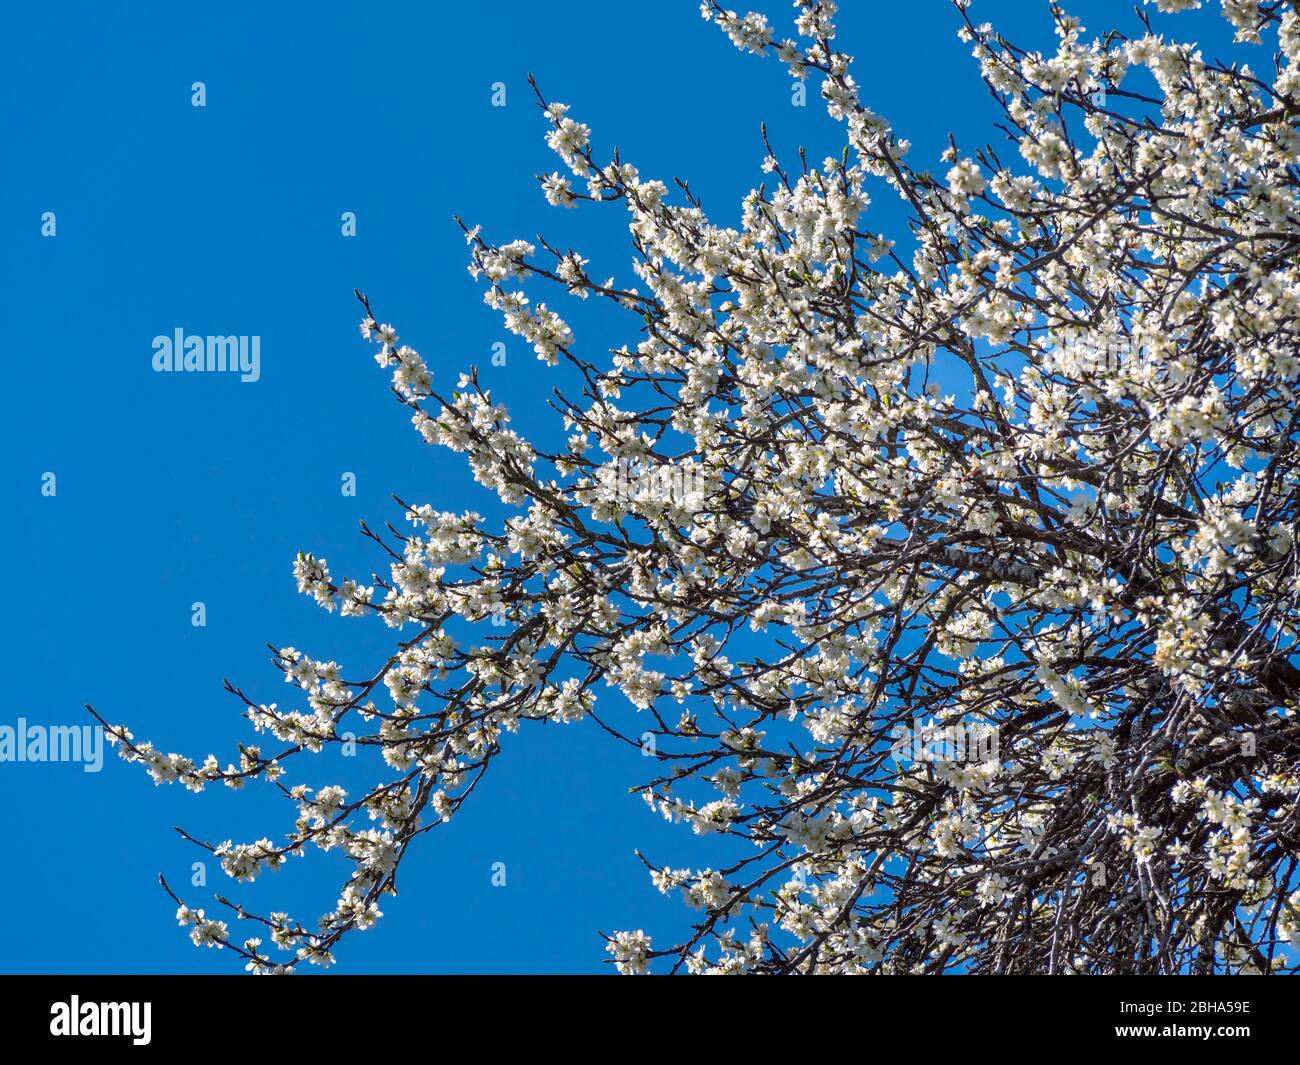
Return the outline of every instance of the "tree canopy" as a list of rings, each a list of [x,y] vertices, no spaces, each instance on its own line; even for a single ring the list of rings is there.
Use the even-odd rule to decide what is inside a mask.
[[[552,205],[626,213],[636,285],[593,279],[580,253],[464,227],[472,271],[506,324],[564,377],[554,396],[555,442],[525,439],[474,371],[446,389],[364,295],[362,333],[422,440],[463,454],[476,480],[514,511],[504,523],[402,501],[407,527],[369,535],[389,576],[347,579],[306,551],[293,563],[298,588],[330,612],[377,619],[394,630],[391,656],[357,670],[284,646],[273,660],[300,691],[301,710],[263,704],[231,686],[265,745],[242,745],[236,762],[166,753],[103,721],[125,758],[188,788],[262,780],[289,800],[294,823],[280,838],[208,846],[237,881],[317,847],[352,859],[336,906],[312,926],[285,914],[205,914],[174,896],[195,944],[223,945],[260,972],[330,961],[344,935],[371,926],[406,854],[466,802],[515,730],[594,717],[612,738],[650,754],[648,779],[627,782],[665,819],[743,843],[714,868],[670,868],[642,855],[655,886],[694,907],[691,934],[678,943],[641,928],[605,934],[618,970],[769,973],[1149,973],[1294,971],[1300,942],[1300,729],[1297,725],[1297,378],[1300,374],[1300,18],[1286,1],[1222,0],[1239,41],[1258,45],[1259,68],[1208,61],[1196,47],[1147,33],[1093,35],[1055,3],[1056,54],[1023,50],[958,2],[954,18],[1003,117],[985,145],[949,145],[940,177],[909,164],[906,139],[862,100],[828,0],[798,3],[793,38],[708,1],[702,13],[736,43],[811,82],[843,129],[843,153],[816,164],[769,155],[733,226],[710,221],[689,185],[644,176],[561,105],[537,97],[560,168],[539,180]],[[300,759],[350,741],[385,777],[364,795],[294,780]],[[615,304],[626,324],[626,343],[603,354],[586,348],[560,314],[570,299]],[[910,223],[892,234],[871,227],[873,196],[905,200]],[[219,918],[234,915],[261,929],[247,940]]]

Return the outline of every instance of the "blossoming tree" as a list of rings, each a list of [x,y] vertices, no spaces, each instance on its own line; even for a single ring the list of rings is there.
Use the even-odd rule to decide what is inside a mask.
[[[1296,551],[1300,352],[1300,16],[1285,0],[1222,0],[1239,41],[1258,44],[1268,71],[1208,62],[1196,48],[1147,33],[1094,37],[1055,3],[1056,54],[1023,51],[957,3],[955,19],[1003,116],[994,145],[948,148],[942,180],[909,165],[906,140],[861,100],[827,0],[797,3],[796,38],[781,40],[763,15],[738,16],[709,0],[702,12],[744,50],[777,57],[796,79],[814,78],[846,141],[840,156],[787,168],[771,150],[735,228],[709,221],[686,183],[669,186],[598,150],[587,126],[538,96],[562,170],[540,179],[550,203],[628,212],[636,286],[593,280],[579,255],[465,229],[474,274],[505,321],[547,364],[568,364],[576,393],[556,392],[556,445],[524,439],[473,372],[447,392],[363,296],[363,331],[423,441],[464,454],[476,479],[514,512],[504,523],[403,502],[409,532],[371,536],[392,574],[371,584],[331,574],[324,559],[303,552],[293,566],[299,589],[331,612],[379,619],[394,631],[392,655],[357,672],[286,646],[274,658],[305,704],[287,711],[232,690],[272,747],[241,746],[237,763],[167,754],[100,719],[126,759],[192,789],[264,780],[296,809],[286,836],[208,847],[237,881],[317,847],[352,859],[336,905],[310,927],[284,913],[205,914],[172,895],[195,943],[225,946],[257,972],[328,962],[346,934],[372,925],[407,853],[460,808],[516,729],[595,716],[611,737],[653,755],[636,790],[666,819],[748,843],[740,859],[713,869],[668,869],[643,858],[655,884],[696,908],[689,938],[672,944],[641,930],[606,934],[611,960],[624,972],[1294,972],[1300,936],[1300,671],[1295,667],[1300,573]],[[364,795],[291,781],[296,761],[348,741],[386,777]],[[609,355],[592,355],[538,291],[621,307],[628,341]],[[871,228],[870,197],[899,196],[911,223],[892,235]],[[969,758],[949,741],[962,731],[994,739]],[[246,919],[261,932],[247,939],[219,917]]]

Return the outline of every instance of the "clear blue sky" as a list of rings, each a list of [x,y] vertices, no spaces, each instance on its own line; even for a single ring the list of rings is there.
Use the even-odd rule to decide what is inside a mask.
[[[532,178],[556,168],[525,74],[592,128],[599,155],[615,146],[647,176],[688,178],[717,222],[734,223],[740,197],[761,179],[760,120],[785,159],[803,142],[816,161],[842,144],[815,98],[796,110],[783,66],[740,53],[686,1],[568,8],[500,0],[494,3],[6,4],[0,71],[2,277],[8,314],[0,551],[15,600],[5,612],[3,723],[83,724],[85,701],[166,749],[227,757],[249,733],[221,680],[229,676],[259,701],[290,701],[263,644],[294,645],[360,672],[380,660],[391,634],[383,626],[327,616],[293,589],[289,565],[300,547],[359,577],[384,564],[355,529],[401,519],[389,493],[442,508],[500,512],[453,456],[420,443],[357,334],[356,285],[446,382],[474,362],[525,431],[551,424],[539,397],[557,381],[481,302],[452,213],[501,240],[543,234],[590,257],[593,275],[629,278],[625,215],[618,209],[552,210]],[[404,862],[401,898],[385,900],[385,920],[342,947],[339,971],[607,971],[597,929],[642,928],[667,937],[689,912],[652,889],[632,847],[675,866],[708,864],[708,848],[686,830],[669,828],[627,792],[647,767],[587,724],[507,735],[504,753],[472,803]],[[203,855],[171,833],[172,824],[214,841],[281,834],[287,807],[260,788],[192,796],[111,757],[97,775],[73,765],[0,764],[6,876],[0,882],[0,971],[235,971],[234,959],[191,947],[154,879],[160,870],[198,906],[216,889],[310,920],[334,898],[338,868],[315,855],[244,889],[211,868],[208,889],[188,888],[190,862]],[[946,0],[850,4],[839,20],[867,105],[890,118],[933,169],[949,128],[970,145],[993,111]],[[261,381],[151,372],[152,337],[176,330],[261,336]],[[976,0],[975,11],[1024,43],[1051,45],[1044,2]],[[1127,4],[1073,5],[1096,32],[1107,9],[1132,29]],[[587,353],[631,339],[577,331]],[[776,0],[766,8],[784,36],[792,9]],[[896,203],[882,201],[868,226],[901,218]],[[507,340],[508,367],[489,365],[494,341]],[[489,106],[494,81],[508,85],[508,107]],[[507,863],[507,887],[490,886],[492,862]],[[357,237],[340,235],[342,212],[357,213]],[[358,475],[355,499],[339,493],[344,470]],[[57,473],[58,496],[41,497],[43,472]],[[206,83],[207,107],[191,107],[192,82]],[[42,213],[56,213],[57,237],[41,237]],[[206,603],[207,627],[191,626],[192,602]]]

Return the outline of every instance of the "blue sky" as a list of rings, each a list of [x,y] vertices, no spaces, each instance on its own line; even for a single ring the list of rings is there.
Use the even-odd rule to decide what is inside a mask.
[[[7,5],[0,77],[4,144],[1,271],[11,318],[0,468],[7,505],[0,546],[16,601],[6,610],[4,723],[83,724],[85,701],[165,749],[226,757],[249,734],[221,680],[228,676],[259,701],[288,700],[264,644],[293,645],[361,670],[386,653],[388,629],[329,617],[294,591],[289,568],[298,548],[327,557],[336,572],[365,574],[383,565],[356,525],[401,519],[389,494],[440,508],[500,513],[455,457],[420,443],[356,332],[358,286],[446,383],[474,363],[526,433],[553,424],[539,398],[558,381],[480,300],[453,213],[499,240],[542,234],[591,258],[593,275],[629,278],[625,217],[618,209],[552,210],[532,177],[556,169],[525,74],[592,128],[598,155],[615,147],[646,176],[687,178],[717,222],[735,222],[739,198],[761,179],[760,120],[785,159],[802,142],[816,161],[842,144],[815,98],[795,109],[783,66],[740,53],[686,1],[647,7],[405,4]],[[475,800],[405,861],[401,897],[385,902],[386,919],[342,948],[341,971],[436,972],[605,971],[597,929],[677,930],[687,911],[653,891],[632,848],[674,865],[707,863],[706,848],[682,829],[670,829],[627,792],[647,767],[588,724],[513,735]],[[257,789],[190,796],[110,757],[99,774],[68,764],[0,764],[7,875],[0,884],[0,971],[231,971],[233,959],[191,947],[154,879],[160,871],[197,906],[233,886],[212,865],[207,889],[187,888],[194,851],[169,826],[215,840],[280,834],[286,805]],[[851,5],[838,21],[866,102],[914,142],[913,158],[936,168],[948,129],[988,138],[993,110],[946,0]],[[261,380],[153,373],[151,338],[174,331],[261,337]],[[337,868],[315,856],[233,895],[309,918],[332,901]],[[976,1],[976,11],[1022,43],[1051,44],[1045,3]],[[1127,5],[1073,5],[1096,32],[1107,7],[1122,19]],[[902,215],[886,200],[866,223],[887,233]],[[577,333],[589,354],[634,337]],[[784,2],[767,6],[784,35],[790,9]],[[507,342],[507,367],[490,366],[491,345]],[[340,235],[342,212],[356,212],[357,236]],[[207,627],[191,626],[192,602],[206,604]],[[489,106],[496,81],[507,85],[507,107]],[[57,237],[41,236],[42,213],[56,214]],[[495,861],[507,863],[507,886],[489,883]],[[342,473],[356,473],[356,497],[340,494]],[[41,496],[43,473],[57,474],[57,496]],[[205,83],[206,107],[191,106],[193,82]]]

